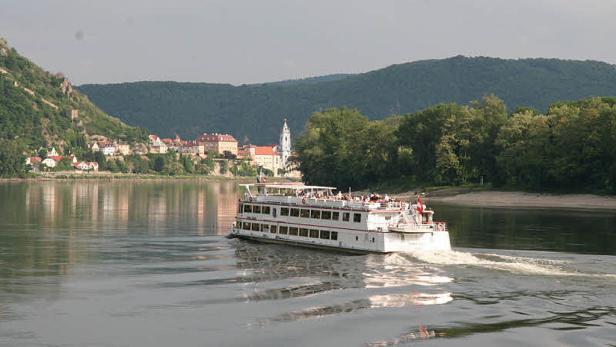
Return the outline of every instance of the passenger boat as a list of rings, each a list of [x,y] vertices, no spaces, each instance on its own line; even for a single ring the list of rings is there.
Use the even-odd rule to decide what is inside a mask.
[[[229,237],[265,242],[344,251],[356,253],[379,253],[425,251],[450,250],[450,241],[446,223],[433,221],[434,211],[427,209],[419,195],[416,203],[404,202],[384,196],[373,195],[369,197],[338,193],[334,195],[335,187],[313,186],[293,183],[277,184],[258,183],[240,185],[247,190],[240,199],[238,213],[233,229]]]

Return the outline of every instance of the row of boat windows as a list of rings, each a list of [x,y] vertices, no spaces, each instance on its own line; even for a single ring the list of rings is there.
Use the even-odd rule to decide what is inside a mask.
[[[327,220],[340,220],[340,212],[336,211],[322,210],[313,209],[291,208],[282,207],[280,210],[280,216],[287,216],[303,218],[307,218]],[[246,213],[271,214],[271,210],[270,206],[265,206],[245,204],[243,206],[243,212]],[[342,212],[342,221],[350,222],[351,218],[351,212]],[[353,222],[360,223],[361,221],[361,213],[353,213]],[[275,208],[274,210],[274,218],[275,216]]]
[[[338,232],[332,231],[312,229],[301,228],[284,226],[280,226],[258,223],[244,222],[240,222],[238,226],[245,230],[250,230],[254,231],[267,232],[274,234],[278,234],[304,237],[315,238],[330,240],[338,240]]]

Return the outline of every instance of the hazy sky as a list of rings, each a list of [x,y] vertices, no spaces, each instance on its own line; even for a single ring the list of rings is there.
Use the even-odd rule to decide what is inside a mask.
[[[343,72],[363,72],[402,62],[459,55],[507,57],[551,57],[601,60],[616,64],[616,0],[304,0],[20,0],[0,0],[0,33],[19,51],[52,72],[64,72],[75,84],[152,80],[166,80],[231,83],[236,84],[272,81]]]

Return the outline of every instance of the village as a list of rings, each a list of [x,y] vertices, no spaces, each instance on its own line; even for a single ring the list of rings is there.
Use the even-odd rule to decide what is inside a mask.
[[[206,163],[209,168],[207,174],[223,176],[246,176],[256,173],[258,168],[266,175],[276,177],[300,177],[295,163],[291,159],[293,155],[291,148],[291,133],[285,118],[280,134],[279,143],[261,146],[250,144],[240,145],[236,139],[231,134],[211,133],[204,133],[193,140],[186,140],[177,135],[173,138],[161,138],[153,133],[149,135],[147,144],[140,143],[130,144],[112,140],[102,136],[91,136],[91,142],[87,144],[87,151],[81,155],[81,159],[73,153],[61,155],[55,147],[38,149],[35,155],[26,157],[26,165],[31,173],[62,172],[79,173],[83,174],[102,171],[115,171],[114,167],[127,168],[119,171],[131,173],[146,173],[142,170],[130,169],[127,164],[129,159],[174,158],[179,161],[193,165],[200,163]],[[108,163],[107,167],[102,167],[102,162]]]

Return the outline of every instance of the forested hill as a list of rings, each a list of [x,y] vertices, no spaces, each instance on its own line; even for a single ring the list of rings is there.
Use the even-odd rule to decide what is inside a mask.
[[[86,96],[75,90],[64,76],[47,72],[19,54],[15,49],[10,48],[5,40],[0,37],[0,141],[8,140],[22,148],[36,148],[40,146],[53,145],[60,148],[71,147],[84,147],[88,136],[93,135],[102,135],[111,138],[130,142],[147,139],[147,132],[143,129],[129,126],[118,119],[108,115],[93,104]]]
[[[104,85],[84,85],[79,88],[105,111],[118,116],[129,124],[145,127],[161,135],[168,136],[176,134],[192,137],[204,131],[230,132],[241,141],[247,137],[254,143],[267,143],[276,141],[283,117],[288,118],[291,128],[297,132],[301,131],[311,113],[328,107],[347,106],[355,108],[371,118],[413,112],[441,102],[467,103],[488,94],[494,94],[503,99],[512,110],[521,106],[530,106],[544,112],[549,104],[561,100],[570,100],[593,96],[616,95],[616,66],[594,61],[575,61],[551,59],[530,59],[510,60],[480,57],[472,58],[460,56],[441,60],[428,60],[396,65],[357,75],[335,75],[331,78],[299,80],[295,83],[271,83],[235,86],[222,84],[159,82],[142,82]]]

